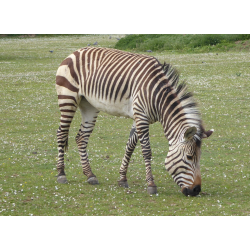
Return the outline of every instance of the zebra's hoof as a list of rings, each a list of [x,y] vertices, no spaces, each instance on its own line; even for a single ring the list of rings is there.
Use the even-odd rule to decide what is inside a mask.
[[[58,183],[67,184],[68,183],[67,179],[65,175],[62,175],[57,177],[57,181]]]
[[[148,193],[151,194],[157,194],[157,187],[155,186],[149,186],[147,189]]]
[[[99,184],[98,179],[95,177],[90,177],[87,181],[89,184],[94,185]]]
[[[121,181],[118,181],[118,186],[126,188],[130,187],[128,185],[128,182],[123,180],[119,180]]]

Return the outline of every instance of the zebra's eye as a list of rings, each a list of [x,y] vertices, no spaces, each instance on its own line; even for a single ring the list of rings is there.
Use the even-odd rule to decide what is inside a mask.
[[[189,155],[187,155],[187,159],[190,160],[194,159],[193,158],[193,156]]]

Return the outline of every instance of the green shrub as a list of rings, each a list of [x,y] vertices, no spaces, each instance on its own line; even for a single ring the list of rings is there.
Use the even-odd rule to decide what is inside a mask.
[[[139,35],[128,35],[123,38],[116,43],[115,48],[125,50],[130,50],[145,51],[150,50],[154,51],[169,50],[175,50],[179,51],[183,50],[188,51],[192,50],[192,52],[194,48],[200,48],[204,47],[209,48],[206,46],[215,46],[219,45],[218,48],[222,48],[226,47],[220,45],[223,44],[230,47],[234,46],[234,41],[245,40],[250,39],[250,35],[248,34],[199,34],[193,35],[189,34],[185,35],[177,34],[172,35],[170,34],[141,34]]]

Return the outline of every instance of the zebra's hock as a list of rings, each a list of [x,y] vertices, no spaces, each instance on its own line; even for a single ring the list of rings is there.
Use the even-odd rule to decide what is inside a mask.
[[[68,137],[65,142],[64,148],[64,152],[67,152],[68,150]]]

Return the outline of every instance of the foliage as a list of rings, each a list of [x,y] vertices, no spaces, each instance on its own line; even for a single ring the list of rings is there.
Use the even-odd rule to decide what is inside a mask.
[[[115,48],[125,50],[129,50],[133,49],[137,51],[145,51],[149,50],[156,51],[173,51],[196,52],[200,52],[203,47],[210,50],[220,50],[226,46],[231,45],[235,45],[234,42],[241,40],[246,40],[250,39],[250,35],[241,35],[233,34],[229,35],[225,34],[222,35],[218,34],[201,34],[193,35],[189,34],[185,35],[178,34],[174,35],[168,34],[161,34],[153,35],[147,34],[149,35],[128,35],[123,38],[116,43]],[[216,48],[210,48],[217,45],[221,45]]]
[[[1,95],[0,146],[0,215],[126,215],[250,215],[249,209],[250,205],[249,193],[250,179],[249,159],[250,139],[250,113],[249,108],[250,88],[249,84],[250,66],[250,54],[245,52],[231,53],[220,53],[182,54],[161,52],[153,54],[161,61],[171,62],[181,72],[180,79],[186,79],[190,90],[194,92],[196,99],[199,103],[204,123],[207,129],[215,129],[214,134],[208,139],[203,141],[201,158],[202,192],[199,197],[185,197],[164,168],[164,160],[167,154],[168,145],[159,122],[150,126],[150,140],[153,154],[152,169],[158,189],[158,196],[148,196],[146,188],[145,169],[140,147],[136,147],[128,172],[129,189],[118,188],[117,183],[119,176],[119,170],[132,123],[130,119],[115,117],[100,113],[93,133],[89,140],[88,152],[93,172],[97,175],[100,185],[92,186],[87,183],[82,171],[75,139],[81,121],[79,110],[72,123],[69,140],[69,150],[65,157],[66,163],[66,172],[69,184],[60,186],[56,181],[56,166],[57,150],[56,133],[60,118],[55,87],[55,75],[58,67],[64,58],[77,49],[97,41],[101,47],[114,47],[117,40],[106,35],[90,36],[74,36],[38,37],[26,39],[6,38],[0,40],[0,63],[1,67],[0,78]]]

